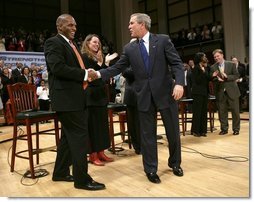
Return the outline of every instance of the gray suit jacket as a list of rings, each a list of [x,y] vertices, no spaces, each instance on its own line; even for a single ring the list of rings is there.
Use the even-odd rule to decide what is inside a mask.
[[[116,64],[106,69],[100,70],[101,76],[103,80],[106,80],[113,76],[123,72],[126,68],[131,66],[134,74],[135,80],[133,86],[137,96],[137,103],[139,111],[148,111],[151,101],[151,95],[158,109],[164,109],[169,107],[171,103],[175,102],[172,96],[172,90],[174,84],[184,85],[184,76],[183,65],[181,60],[168,35],[160,35],[150,34],[149,43],[149,58],[150,72],[146,72],[139,46],[138,41],[131,42],[125,45],[123,52],[120,58],[116,63]],[[171,68],[175,78],[175,82],[172,78],[169,68]]]
[[[217,78],[213,78],[214,84],[214,92],[217,100],[219,101],[222,99],[224,92],[224,88],[231,99],[238,99],[240,95],[240,92],[237,84],[236,81],[239,77],[239,74],[235,65],[235,64],[229,61],[225,61],[224,66],[224,71],[226,74],[228,78],[223,82],[219,82]],[[219,70],[218,64],[217,63],[213,65],[212,64],[210,75],[211,75],[217,70]]]

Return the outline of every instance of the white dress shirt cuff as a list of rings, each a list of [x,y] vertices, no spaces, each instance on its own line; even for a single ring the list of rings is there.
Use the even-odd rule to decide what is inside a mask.
[[[98,78],[101,78],[101,75],[99,71],[96,71]]]
[[[87,81],[88,79],[88,70],[85,69],[86,75],[85,73],[84,81]]]

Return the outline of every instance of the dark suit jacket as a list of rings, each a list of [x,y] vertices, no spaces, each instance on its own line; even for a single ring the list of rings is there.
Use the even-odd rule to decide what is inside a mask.
[[[84,109],[85,105],[85,96],[84,91],[82,85],[84,78],[85,74],[85,70],[80,67],[78,60],[73,50],[66,40],[60,35],[55,36],[50,38],[46,41],[44,46],[45,50],[44,50],[46,61],[48,73],[49,91],[52,105],[52,109],[56,111],[79,111]]]
[[[150,97],[152,96],[156,106],[159,109],[164,109],[169,107],[171,102],[175,102],[172,96],[173,83],[184,86],[184,75],[182,62],[179,56],[170,39],[167,35],[156,35],[150,33],[149,44],[149,58],[150,72],[148,73],[146,72],[142,57],[140,51],[138,41],[134,41],[125,45],[123,52],[120,58],[116,64],[106,69],[100,70],[101,76],[105,80],[124,71],[127,67],[131,66],[133,70],[135,76],[135,80],[133,84],[134,89],[137,95],[137,106],[140,111],[148,111],[151,101]],[[172,72],[175,77],[175,82],[173,81],[172,76],[169,71],[169,65],[171,66]]]
[[[247,89],[246,74],[246,70],[245,65],[239,62],[237,69],[239,73],[239,78],[242,78],[242,82],[239,82],[237,83],[241,94],[243,97],[246,93]]]
[[[14,79],[15,84],[17,82],[18,78],[21,74],[21,73],[18,68],[16,68],[12,71],[12,75]]]
[[[131,67],[127,68],[122,74],[124,78],[125,76],[126,81],[125,85],[124,102],[126,104],[129,106],[135,106],[136,108],[137,104],[137,100],[136,96],[137,97],[135,92],[133,88],[133,83],[135,79],[135,77],[134,75]]]
[[[21,75],[17,77],[17,82],[26,83],[28,83],[28,81],[24,75]]]
[[[223,82],[219,82],[217,78],[218,77],[213,78],[214,84],[214,92],[217,100],[219,101],[223,98],[224,90],[225,89],[228,95],[231,99],[238,99],[240,95],[240,92],[237,84],[236,81],[239,77],[239,74],[234,63],[229,61],[225,61],[224,66],[224,71],[226,74],[228,78]],[[213,65],[212,64],[210,75],[211,75],[217,70],[219,70],[218,64],[217,63]]]

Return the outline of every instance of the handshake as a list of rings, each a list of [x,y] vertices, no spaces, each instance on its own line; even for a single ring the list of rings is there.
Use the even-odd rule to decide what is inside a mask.
[[[88,71],[88,80],[86,81],[90,82],[95,81],[93,80],[99,79],[99,75],[97,73],[94,69],[89,68]]]

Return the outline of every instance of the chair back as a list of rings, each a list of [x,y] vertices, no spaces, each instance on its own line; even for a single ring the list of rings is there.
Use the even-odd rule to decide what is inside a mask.
[[[15,84],[7,86],[9,96],[11,104],[12,114],[13,112],[13,117],[15,118],[17,113],[27,111],[36,111],[38,108],[38,101],[36,93],[36,86],[31,84],[21,83],[15,83]]]

